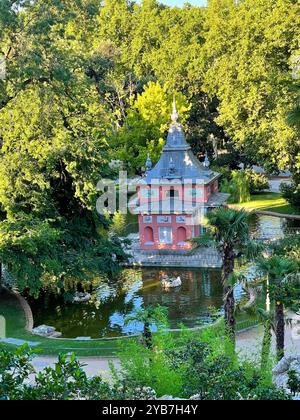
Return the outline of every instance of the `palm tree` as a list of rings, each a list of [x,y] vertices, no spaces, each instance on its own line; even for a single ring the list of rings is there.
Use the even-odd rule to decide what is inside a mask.
[[[126,320],[126,324],[133,322],[143,323],[143,331],[142,335],[145,346],[149,349],[153,349],[153,337],[151,329],[151,325],[155,325],[158,327],[167,325],[167,315],[168,311],[167,308],[166,308],[159,305],[155,306],[149,306],[148,308],[137,311],[133,316],[129,316]]]
[[[264,333],[262,345],[261,362],[261,369],[263,370],[266,366],[268,363],[270,357],[272,338],[272,332],[276,333],[276,329],[274,317],[274,314],[261,308],[257,308],[257,312],[258,316],[263,323],[264,329]]]
[[[221,254],[223,263],[224,304],[225,316],[225,321],[228,332],[233,341],[235,341],[235,325],[236,327],[235,314],[234,285],[232,281],[235,265],[235,260],[238,255],[245,253],[248,259],[254,259],[262,249],[262,245],[250,240],[249,227],[248,223],[249,213],[243,210],[238,211],[230,208],[221,207],[207,214],[207,222],[208,232],[199,238],[193,240],[197,247],[213,246],[217,247]]]
[[[293,284],[298,281],[297,276],[299,269],[298,265],[293,261],[288,260],[275,255],[267,259],[265,258],[260,258],[257,262],[258,269],[262,276],[268,277],[269,285],[269,294],[275,305],[275,314],[274,319],[276,340],[277,356],[278,360],[281,360],[284,356],[285,332],[285,328],[284,305],[291,299],[290,295],[293,291]]]
[[[274,313],[265,310],[261,308],[257,308],[257,314],[259,318],[262,322],[264,327],[264,333],[262,345],[261,364],[262,371],[266,367],[269,361],[271,350],[272,336],[272,332],[276,337],[276,324],[275,320]],[[291,326],[291,320],[285,317],[284,322],[286,326]]]

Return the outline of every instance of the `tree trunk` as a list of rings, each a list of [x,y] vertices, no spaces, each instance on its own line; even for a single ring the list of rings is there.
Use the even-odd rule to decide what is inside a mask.
[[[264,334],[262,346],[261,365],[261,369],[263,370],[267,365],[268,364],[270,355],[272,338],[272,330],[271,326],[270,321],[265,321],[264,326]]]
[[[150,325],[147,321],[144,325],[144,329],[143,334],[145,344],[148,349],[152,349],[153,345],[152,340],[152,333],[150,327]]]
[[[236,326],[235,315],[235,306],[234,291],[233,287],[229,283],[229,279],[230,275],[234,272],[234,251],[232,247],[228,247],[224,249],[223,272],[224,294],[225,324],[229,335],[234,344],[235,342],[235,330]]]
[[[234,292],[232,286],[228,286],[224,288],[225,298],[225,322],[228,333],[233,342],[235,342],[235,330],[236,326],[235,315],[235,305]]]
[[[276,300],[275,316],[276,332],[276,339],[277,357],[279,361],[284,357],[285,332],[284,315],[284,307],[282,302],[278,300],[279,301]]]

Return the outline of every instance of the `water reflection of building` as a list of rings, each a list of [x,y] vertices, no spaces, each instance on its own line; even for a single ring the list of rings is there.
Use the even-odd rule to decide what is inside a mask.
[[[222,305],[222,293],[221,272],[217,270],[173,270],[143,269],[141,270],[123,270],[117,281],[101,286],[98,292],[100,295],[97,304],[93,301],[80,305],[68,305],[58,296],[52,295],[50,300],[48,293],[42,296],[36,301],[32,299],[31,305],[37,325],[47,324],[55,326],[57,331],[61,331],[66,338],[74,338],[81,336],[96,338],[118,336],[142,331],[142,324],[132,323],[126,325],[126,319],[133,316],[137,311],[148,306],[159,304],[168,308],[171,328],[177,328],[182,323],[189,327],[196,326],[202,315],[206,314],[209,307],[213,306],[219,309]],[[180,276],[183,281],[182,287],[167,292],[162,289],[160,280],[162,273],[173,276]]]
[[[222,295],[221,272],[218,270],[167,270],[142,270],[143,288],[138,292],[143,299],[145,307],[157,304],[168,307],[171,327],[178,326],[182,322],[188,326],[195,326],[195,322],[207,313],[208,307],[216,307],[218,310],[222,305]],[[183,282],[182,287],[168,291],[162,290],[161,286],[160,279],[163,274],[171,276],[180,276]]]

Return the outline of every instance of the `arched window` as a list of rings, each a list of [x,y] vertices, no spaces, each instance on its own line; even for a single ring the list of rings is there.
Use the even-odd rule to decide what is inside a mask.
[[[187,239],[187,232],[185,228],[183,227],[181,227],[177,229],[177,243],[180,245],[186,245],[185,242]]]
[[[154,233],[152,228],[150,227],[146,227],[144,230],[144,241],[146,245],[153,245],[154,243]]]

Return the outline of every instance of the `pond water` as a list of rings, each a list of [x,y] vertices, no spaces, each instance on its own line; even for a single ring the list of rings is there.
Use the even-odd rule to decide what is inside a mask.
[[[178,328],[182,324],[188,327],[194,327],[209,322],[207,315],[211,306],[221,311],[223,302],[222,295],[221,270],[196,270],[184,269],[180,270],[164,269],[125,269],[116,278],[111,280],[99,279],[99,285],[90,302],[82,304],[65,304],[61,297],[45,293],[39,299],[30,302],[34,316],[35,326],[45,324],[53,326],[62,333],[64,338],[89,337],[94,338],[124,336],[141,332],[144,325],[135,322],[126,323],[126,319],[135,315],[138,310],[152,305],[159,304],[168,308],[170,328]],[[270,237],[281,237],[292,228],[300,228],[300,221],[292,221],[266,216],[253,216],[251,222],[251,230],[259,236]],[[160,277],[164,274],[182,277],[182,287],[168,291],[163,291],[160,284]],[[237,300],[243,295],[241,288],[237,288],[235,292]]]
[[[300,232],[300,220],[288,219],[263,215],[255,215],[253,214],[250,218],[250,229],[252,234],[256,237],[262,237],[266,239],[271,238],[283,238],[286,234],[290,234],[294,232]]]
[[[168,308],[170,328],[178,328],[182,323],[188,327],[194,327],[207,321],[207,312],[209,307],[222,308],[222,295],[221,274],[219,270],[169,270],[147,269],[126,269],[113,281],[102,281],[97,291],[90,302],[82,304],[65,304],[54,297],[46,296],[30,303],[34,314],[35,326],[43,324],[55,326],[57,330],[63,333],[63,337],[70,338],[81,336],[86,336],[94,338],[118,336],[137,333],[143,330],[143,325],[136,322],[126,323],[126,319],[135,315],[138,310],[153,305],[159,304]],[[181,276],[183,285],[179,288],[168,291],[163,291],[160,282],[160,277],[164,274]]]

